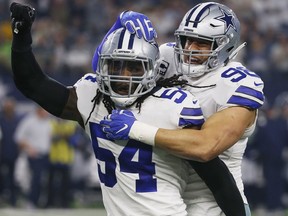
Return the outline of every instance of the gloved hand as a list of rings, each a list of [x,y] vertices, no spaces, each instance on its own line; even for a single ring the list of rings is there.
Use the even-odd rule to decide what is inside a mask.
[[[153,27],[151,22],[148,17],[143,14],[132,11],[126,11],[120,15],[121,24],[126,27],[128,31],[132,33],[136,33],[136,34],[138,38],[142,38],[142,37],[147,41],[151,41],[155,38],[157,38],[157,34],[154,28]]]
[[[136,119],[132,112],[127,110],[113,110],[111,114],[104,118],[104,120],[100,121],[100,125],[102,126],[102,130],[106,133],[107,138],[117,140],[121,139],[124,140],[128,140],[129,138],[129,134],[132,126],[136,120]]]
[[[98,63],[99,56],[101,53],[102,47],[104,42],[111,33],[118,29],[122,27],[125,27],[131,34],[136,33],[137,38],[141,38],[144,37],[144,39],[148,41],[152,41],[155,38],[157,38],[157,34],[155,30],[152,25],[151,21],[148,18],[148,17],[143,14],[131,11],[124,11],[118,16],[116,21],[109,31],[108,31],[100,44],[96,49],[92,60],[92,67],[93,71],[96,71]]]
[[[29,6],[13,2],[10,6],[11,16],[11,25],[13,33],[13,37],[12,48],[15,51],[26,51],[30,49],[32,44],[31,27],[35,19],[35,9]]]

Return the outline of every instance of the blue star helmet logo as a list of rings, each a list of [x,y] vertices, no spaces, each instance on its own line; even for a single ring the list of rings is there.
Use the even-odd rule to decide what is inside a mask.
[[[236,32],[237,30],[235,26],[234,19],[234,18],[232,14],[228,12],[223,9],[220,8],[220,9],[222,13],[222,15],[215,18],[215,19],[219,20],[223,22],[225,22],[226,26],[226,29],[225,34],[229,29],[230,27],[234,29]]]

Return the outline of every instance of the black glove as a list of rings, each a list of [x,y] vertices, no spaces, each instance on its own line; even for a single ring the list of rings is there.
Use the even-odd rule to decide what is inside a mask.
[[[35,18],[35,9],[29,6],[13,2],[10,7],[11,15],[11,24],[13,33],[12,50],[15,51],[26,51],[31,49],[32,40],[31,31],[31,27],[33,22]]]

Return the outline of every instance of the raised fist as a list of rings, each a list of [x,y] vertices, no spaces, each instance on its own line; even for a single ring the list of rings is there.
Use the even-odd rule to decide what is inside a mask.
[[[14,34],[23,34],[29,32],[30,32],[32,24],[35,18],[35,9],[29,6],[13,2],[10,6],[11,15],[12,29]]]

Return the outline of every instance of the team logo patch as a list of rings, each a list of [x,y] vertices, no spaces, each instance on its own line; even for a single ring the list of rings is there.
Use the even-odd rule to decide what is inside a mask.
[[[162,60],[159,66],[158,72],[160,74],[158,75],[165,76],[166,73],[169,67],[170,63],[164,60]]]

